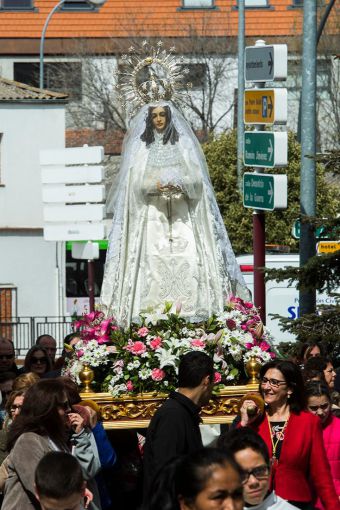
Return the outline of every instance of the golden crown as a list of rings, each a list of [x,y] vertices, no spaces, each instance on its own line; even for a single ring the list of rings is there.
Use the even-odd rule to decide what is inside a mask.
[[[185,82],[185,77],[189,73],[189,69],[184,67],[183,57],[177,58],[173,55],[175,48],[173,47],[168,50],[163,49],[163,42],[159,41],[155,46],[150,45],[147,41],[143,41],[142,45],[138,47],[132,46],[129,49],[129,54],[122,55],[122,69],[119,73],[119,81],[117,87],[120,93],[119,97],[123,107],[133,113],[142,106],[151,102],[163,100],[176,102],[180,102],[190,86],[190,84]]]

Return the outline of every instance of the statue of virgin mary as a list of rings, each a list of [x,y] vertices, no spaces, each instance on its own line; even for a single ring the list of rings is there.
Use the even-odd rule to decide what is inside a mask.
[[[131,322],[139,320],[139,315],[144,312],[154,312],[162,310],[166,301],[181,305],[181,315],[191,322],[198,322],[223,311],[224,304],[229,295],[233,294],[243,298],[249,298],[249,294],[237,263],[220,213],[209,177],[206,161],[200,145],[192,129],[172,102],[159,99],[142,106],[131,122],[130,128],[124,140],[120,172],[108,206],[114,212],[101,294],[101,308],[107,316],[113,316],[121,326],[128,326]]]

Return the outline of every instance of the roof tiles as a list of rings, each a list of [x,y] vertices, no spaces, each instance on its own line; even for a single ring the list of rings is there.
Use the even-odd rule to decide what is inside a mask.
[[[59,11],[54,14],[50,21],[46,34],[46,38],[76,38],[80,37],[99,38],[154,37],[175,37],[196,34],[207,36],[236,36],[238,24],[237,0],[215,0],[216,9],[181,9],[182,0],[106,0],[105,4],[95,12],[87,12],[75,11],[71,12]],[[301,33],[302,27],[303,9],[293,7],[293,0],[269,0],[269,8],[246,9],[246,35],[252,37],[277,36],[293,36]],[[0,11],[0,38],[40,38],[44,23],[49,13],[56,4],[58,0],[34,0],[34,11]],[[328,23],[328,29],[338,31],[334,21],[339,13],[339,7],[334,7],[331,18]]]
[[[68,96],[65,94],[58,93],[46,90],[43,90],[10,80],[4,78],[0,78],[0,102],[3,101],[38,100],[55,101],[66,100]]]

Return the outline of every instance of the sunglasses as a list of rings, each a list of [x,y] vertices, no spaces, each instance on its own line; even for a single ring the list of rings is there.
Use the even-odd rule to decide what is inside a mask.
[[[0,356],[0,360],[5,360],[5,359],[9,360],[13,358],[14,358],[14,354],[3,354],[1,355]]]
[[[38,357],[32,356],[31,359],[31,363],[36,363],[36,364],[40,363],[44,364],[47,363],[48,360],[47,357]]]
[[[330,402],[325,403],[320,405],[310,405],[308,406],[309,410],[313,412],[317,412],[319,410],[317,409],[326,410],[329,406],[330,408]]]
[[[22,406],[23,405],[17,405],[13,404],[10,408],[10,410],[13,414],[16,410],[21,410]]]

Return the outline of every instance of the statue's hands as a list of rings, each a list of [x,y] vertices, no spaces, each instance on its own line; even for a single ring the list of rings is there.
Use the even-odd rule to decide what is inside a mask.
[[[159,182],[157,182],[157,188],[160,193],[169,194],[183,193],[183,191],[181,187],[177,185],[173,185],[169,183],[165,185],[164,185]]]

